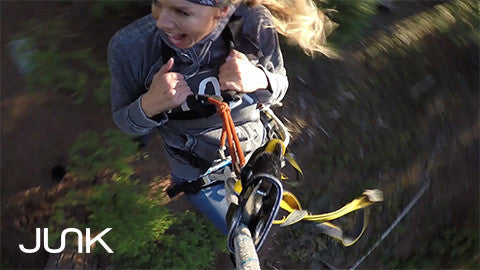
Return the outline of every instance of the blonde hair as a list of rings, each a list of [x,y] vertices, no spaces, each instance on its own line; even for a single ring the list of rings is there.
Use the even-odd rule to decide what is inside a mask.
[[[278,33],[286,37],[288,41],[299,45],[307,55],[313,56],[316,52],[335,58],[339,55],[332,49],[325,46],[327,37],[334,29],[337,25],[330,20],[321,9],[318,8],[312,0],[232,0],[223,2],[237,3],[244,3],[250,6],[259,5],[263,5],[272,13],[274,25]]]

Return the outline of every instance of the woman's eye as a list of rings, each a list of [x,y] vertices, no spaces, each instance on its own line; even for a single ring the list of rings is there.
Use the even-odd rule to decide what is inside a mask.
[[[182,11],[184,10],[176,9],[176,11],[179,15],[184,16],[190,16],[190,14],[186,12]]]

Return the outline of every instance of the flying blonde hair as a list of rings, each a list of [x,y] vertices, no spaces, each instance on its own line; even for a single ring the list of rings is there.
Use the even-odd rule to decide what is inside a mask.
[[[320,10],[312,0],[226,0],[222,4],[238,4],[243,3],[250,6],[259,5],[263,5],[272,13],[274,25],[278,33],[286,37],[288,41],[299,45],[307,55],[313,56],[317,52],[325,55],[329,57],[337,58],[338,54],[332,49],[325,46],[327,36],[338,26],[330,20],[321,9]]]

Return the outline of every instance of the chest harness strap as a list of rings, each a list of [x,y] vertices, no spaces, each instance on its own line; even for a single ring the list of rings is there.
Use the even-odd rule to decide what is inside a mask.
[[[222,132],[220,140],[219,151],[223,159],[225,159],[224,149],[227,141],[229,152],[235,172],[240,177],[240,170],[246,163],[244,154],[242,149],[235,129],[235,125],[231,116],[231,111],[228,104],[220,97],[213,97],[202,95],[192,95],[187,98],[187,102],[193,106],[202,106],[201,103],[209,103],[215,106],[217,113],[221,118],[223,123]],[[172,198],[182,192],[189,194],[196,194],[202,189],[225,183],[222,181],[217,181],[211,182],[207,175],[194,181],[180,183],[167,188],[166,192],[169,197]]]

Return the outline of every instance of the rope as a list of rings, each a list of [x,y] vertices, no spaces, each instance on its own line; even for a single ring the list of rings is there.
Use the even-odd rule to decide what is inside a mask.
[[[250,231],[246,226],[242,224],[236,229],[234,241],[235,255],[236,268],[243,270],[259,270],[260,268],[258,256],[256,252],[255,246],[252,239]]]
[[[364,255],[352,266],[349,269],[353,270],[357,268],[378,246],[390,233],[406,215],[416,203],[428,188],[430,184],[430,178],[427,178],[423,184],[420,189],[410,202],[399,215],[396,219],[390,226],[382,235],[380,239],[378,239],[374,245],[369,249],[365,255]]]
[[[208,100],[211,104],[216,105],[217,113],[221,118],[223,122],[222,132],[220,140],[220,148],[223,150],[227,139],[229,151],[235,170],[239,175],[239,169],[246,164],[245,157],[236,132],[234,122],[231,116],[231,110],[228,105],[228,104],[209,97]],[[250,231],[246,226],[242,224],[234,231],[234,245],[236,265],[236,269],[249,270],[260,270],[259,261],[255,246],[252,239]]]
[[[395,220],[389,227],[375,243],[367,252],[366,254],[361,257],[358,261],[348,269],[353,270],[357,268],[378,246],[390,233],[406,215],[422,196],[427,189],[430,185],[431,181],[430,176],[430,172],[434,163],[436,157],[440,150],[441,145],[441,141],[437,139],[436,144],[427,162],[426,167],[423,178],[424,178],[424,182],[419,190],[404,209],[397,217]]]
[[[246,161],[239,141],[238,136],[235,130],[235,125],[231,116],[231,111],[227,103],[218,101],[218,100],[209,97],[208,100],[211,104],[215,105],[217,109],[217,114],[222,118],[223,122],[222,134],[220,140],[220,147],[224,149],[226,138],[228,141],[228,146],[230,155],[232,159],[232,164],[239,165],[238,168],[240,168],[245,165]]]

